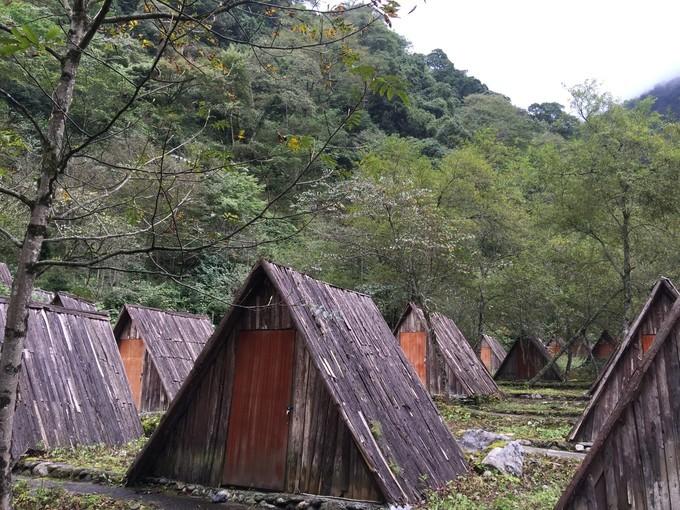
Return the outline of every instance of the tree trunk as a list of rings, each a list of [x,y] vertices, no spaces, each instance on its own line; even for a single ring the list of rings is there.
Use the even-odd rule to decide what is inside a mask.
[[[624,206],[622,217],[621,229],[623,253],[623,263],[621,276],[624,293],[623,314],[623,334],[621,338],[624,338],[630,323],[630,314],[632,306],[633,295],[632,282],[632,267],[630,237],[630,213]]]
[[[53,107],[43,142],[39,176],[35,199],[31,207],[31,214],[24,238],[8,306],[3,342],[0,354],[0,465],[1,472],[0,487],[0,510],[11,510],[11,470],[14,460],[11,455],[12,435],[23,348],[27,334],[29,305],[38,269],[36,265],[38,261],[47,230],[57,177],[65,165],[63,150],[66,123],[72,102],[77,73],[80,63],[82,50],[79,46],[87,29],[87,6],[80,2],[75,2],[71,15],[67,50],[62,61],[60,77],[52,95]]]

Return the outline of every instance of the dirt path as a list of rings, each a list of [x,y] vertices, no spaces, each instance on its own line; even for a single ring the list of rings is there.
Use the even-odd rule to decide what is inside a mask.
[[[205,509],[234,510],[243,510],[250,507],[232,503],[212,503],[203,499],[192,497],[160,492],[148,493],[125,487],[102,485],[84,482],[64,481],[42,478],[41,479],[20,476],[16,479],[26,481],[31,488],[48,487],[59,487],[69,492],[77,494],[97,494],[119,500],[139,501],[143,503],[153,504],[162,509],[169,510],[198,510]]]

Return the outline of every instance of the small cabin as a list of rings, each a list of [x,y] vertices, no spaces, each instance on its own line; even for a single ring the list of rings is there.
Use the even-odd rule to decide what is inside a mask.
[[[20,378],[12,444],[12,455],[15,460],[28,450],[95,444],[119,445],[141,436],[142,429],[123,370],[108,316],[102,313],[86,312],[33,302],[29,307],[28,326]],[[8,303],[6,299],[0,298],[0,331],[4,330]]]
[[[96,312],[97,310],[95,304],[78,296],[62,291],[55,292],[51,303],[54,305],[77,310]]]
[[[597,360],[602,361],[606,361],[618,347],[616,340],[610,334],[607,330],[603,330],[597,341],[592,348],[593,357]]]
[[[543,343],[535,337],[525,337],[515,341],[505,358],[496,372],[494,377],[496,380],[525,381],[533,379],[552,359],[548,351]],[[560,381],[564,380],[557,367],[554,364],[550,369],[543,374],[541,380],[548,381]]]
[[[122,310],[114,330],[117,343],[135,404],[140,413],[164,411],[175,396],[192,368],[197,358],[214,330],[213,324],[207,316],[152,308],[136,305],[125,304]]]
[[[491,375],[494,375],[507,355],[506,351],[502,344],[495,338],[487,334],[483,334],[478,345],[477,352],[478,356]]]
[[[657,332],[679,294],[672,282],[666,278],[661,278],[656,283],[638,316],[629,329],[624,339],[615,351],[591,388],[592,397],[588,405],[568,436],[568,441],[585,442],[592,442],[619,400],[624,384],[640,364],[645,354],[652,346]]]
[[[483,365],[462,333],[451,319],[439,313],[426,314],[422,309],[413,303],[409,303],[396,326],[394,333],[404,353],[415,369],[419,378],[431,395],[449,398],[499,394],[499,390],[493,379]]]
[[[12,275],[10,271],[8,266],[4,263],[0,261],[0,284],[1,284],[8,288],[11,288],[13,281]]]
[[[680,351],[680,302],[676,300],[655,332],[656,336],[646,354],[628,379],[622,382],[620,397],[608,414],[594,439],[594,443],[555,508],[559,510],[659,509],[680,510],[680,445],[677,421],[680,415],[680,367],[678,355]]]
[[[467,470],[463,454],[397,343],[374,302],[367,295],[335,287],[280,265],[264,261],[258,263],[196,362],[195,367],[142,452],[138,455],[127,475],[128,485],[158,477],[213,486],[228,486],[295,493],[304,493],[398,504],[417,503],[426,491],[440,488]]]

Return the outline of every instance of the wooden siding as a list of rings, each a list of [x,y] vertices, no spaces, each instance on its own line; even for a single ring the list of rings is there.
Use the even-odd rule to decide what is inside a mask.
[[[594,444],[556,506],[556,510],[596,510],[632,508],[642,510],[661,509],[680,510],[680,324],[680,301],[676,301],[658,331],[657,338],[642,362],[635,369],[625,384],[619,401],[607,418]]]
[[[676,298],[677,292],[669,281],[662,279],[656,284],[642,310],[630,329],[626,337],[610,360],[599,378],[591,399],[583,413],[572,429],[568,437],[568,441],[592,442],[597,434],[619,400],[625,383],[642,360],[643,355],[642,340],[643,336],[655,335]]]
[[[544,345],[537,339],[531,337],[518,340],[513,344],[509,352],[494,376],[495,380],[529,380],[536,376],[541,369],[551,361],[551,357]],[[543,375],[542,380],[553,381],[562,381],[562,376],[554,366]]]
[[[11,288],[13,282],[13,278],[8,266],[4,263],[0,261],[0,282],[7,287]]]
[[[207,316],[161,310],[129,304],[124,306],[114,330],[118,343],[129,338],[140,338],[145,342],[146,356],[143,371],[140,412],[151,412],[164,410],[177,393],[214,329]]]
[[[28,332],[24,350],[12,448],[12,456],[16,459],[28,449],[41,445],[48,448],[75,446],[81,444],[121,444],[139,437],[142,431],[107,315],[81,312],[48,305],[31,304],[29,311]],[[7,301],[0,298],[0,330],[4,329]]]
[[[57,291],[52,300],[52,304],[66,308],[85,311],[93,312],[97,311],[95,304],[89,301],[74,295],[61,291]]]
[[[426,367],[427,345],[427,333],[423,331],[411,332],[403,331],[399,333],[399,343],[405,355],[416,371],[422,383],[426,385],[427,374]]]
[[[481,395],[491,395],[499,393],[497,386],[462,333],[451,319],[439,313],[431,313],[432,331],[428,326],[424,312],[412,302],[407,308],[395,329],[395,336],[400,337],[402,333],[417,332],[429,332],[426,351],[425,365],[426,379],[425,386],[431,395],[453,398],[464,396]]]
[[[153,475],[215,485],[221,481],[233,383],[235,335],[242,329],[285,329],[294,327],[297,332],[292,417],[290,427],[286,473],[286,490],[392,502],[418,501],[426,489],[437,488],[467,470],[462,454],[394,339],[372,300],[367,296],[333,287],[281,266],[262,262],[253,270],[236,302],[197,361],[192,373],[155,433],[128,472],[129,484]]]
[[[504,348],[497,339],[489,335],[483,334],[478,347],[478,354],[481,360],[491,375],[494,375],[504,360],[507,354]]]
[[[141,408],[142,388],[142,377],[145,358],[146,354],[144,346],[143,340],[136,338],[126,338],[121,340],[118,346],[123,363],[127,380],[137,409]]]
[[[592,352],[594,357],[599,360],[607,360],[617,348],[617,343],[608,331],[604,330],[601,334],[598,340],[593,347]]]

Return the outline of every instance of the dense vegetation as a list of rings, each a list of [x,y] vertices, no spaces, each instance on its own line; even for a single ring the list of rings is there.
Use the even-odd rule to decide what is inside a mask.
[[[101,210],[77,224],[55,224],[48,235],[68,242],[45,244],[42,257],[53,261],[86,260],[105,245],[134,246],[144,241],[162,200],[186,202],[160,236],[168,241],[189,239],[188,249],[112,258],[94,268],[46,268],[38,284],[45,289],[65,289],[92,299],[115,314],[124,301],[221,315],[255,259],[264,255],[326,280],[372,294],[392,322],[410,299],[451,314],[472,340],[485,330],[507,339],[522,334],[569,338],[581,332],[593,340],[604,326],[618,332],[659,274],[678,278],[678,210],[674,198],[680,166],[680,126],[654,112],[651,98],[628,108],[615,103],[591,81],[573,89],[575,117],[555,103],[534,104],[525,112],[456,67],[441,49],[424,56],[410,51],[406,41],[362,10],[349,12],[325,34],[313,29],[303,13],[275,23],[275,10],[284,0],[247,12],[232,26],[221,20],[220,31],[240,40],[243,23],[256,38],[299,44],[368,24],[367,28],[335,45],[294,51],[263,50],[211,37],[193,39],[160,63],[152,101],[143,98],[125,120],[125,131],[74,161],[70,180],[60,188],[57,206],[62,211],[89,199],[79,183],[101,181],[101,194],[114,186],[110,160],[118,170],[167,152],[167,166],[186,168],[169,191],[157,193],[140,179],[122,191],[117,207]],[[138,79],[155,54],[152,27],[135,22],[96,38],[81,72],[72,115],[84,129],[96,131],[127,95],[127,84]],[[0,107],[0,183],[10,188],[30,184],[39,152],[28,122],[4,102]],[[55,68],[43,51],[0,58],[0,87],[22,101],[36,117],[48,115],[51,103],[35,91],[54,77]],[[40,41],[54,37],[54,24],[35,3],[16,1],[0,4],[0,22]],[[21,238],[26,219],[24,209],[0,195],[0,228],[9,235]],[[229,243],[192,251],[190,247],[230,231]],[[18,252],[11,242],[0,244],[0,258],[14,265]],[[101,242],[97,236],[122,230],[138,233]],[[134,0],[118,0],[117,14],[138,8]],[[307,165],[310,170],[291,188],[294,176]],[[369,76],[375,84],[363,95],[362,85]],[[341,120],[357,103],[361,106],[344,124]],[[311,157],[329,141],[320,158]]]

